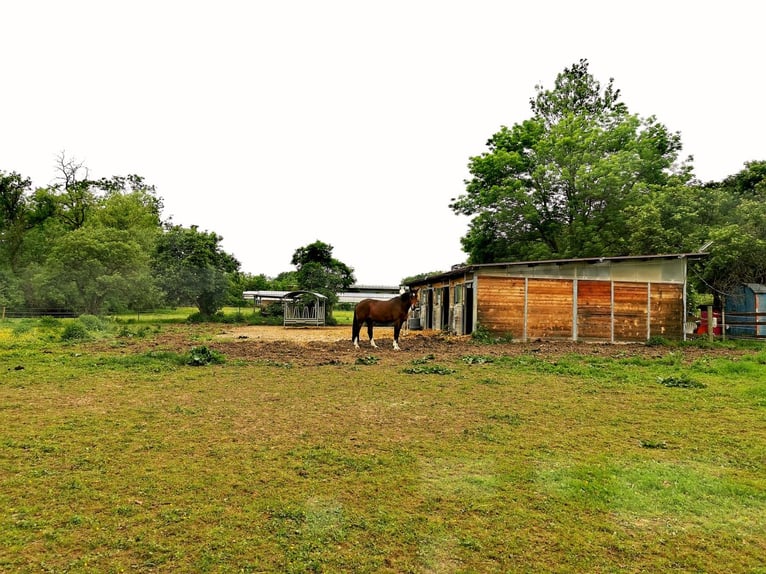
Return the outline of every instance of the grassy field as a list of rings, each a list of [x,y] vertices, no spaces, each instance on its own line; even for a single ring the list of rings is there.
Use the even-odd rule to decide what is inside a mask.
[[[178,308],[157,310],[149,312],[127,313],[113,317],[118,321],[125,324],[146,324],[151,325],[165,323],[183,322],[198,311],[194,307],[180,307]],[[250,306],[241,307],[225,307],[221,312],[226,316],[231,318],[238,315],[246,322],[259,316],[259,312]],[[351,325],[353,318],[353,310],[335,310],[332,315],[338,325]],[[280,318],[276,318],[275,324],[281,324]]]
[[[118,326],[104,325],[91,342],[63,342],[64,322],[28,320],[0,322],[0,572],[645,572],[766,572],[766,351],[759,347],[740,357],[683,361],[682,352],[658,354],[657,359],[612,359],[571,355],[554,360],[541,356],[493,358],[476,353],[445,361],[436,356],[403,359],[400,365],[363,364],[302,367],[253,361],[190,366],[186,355],[163,351],[124,353]],[[163,328],[158,323],[140,335],[148,341]],[[201,324],[199,342],[214,329]]]

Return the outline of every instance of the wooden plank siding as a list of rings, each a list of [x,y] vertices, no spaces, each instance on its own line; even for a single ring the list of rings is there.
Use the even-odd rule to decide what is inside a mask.
[[[648,337],[648,332],[647,328],[649,304],[648,295],[649,283],[614,282],[614,340],[621,341],[646,341]]]
[[[612,295],[611,282],[601,281],[579,280],[577,288],[577,337],[583,339],[604,339],[611,340],[612,334],[612,316],[611,301]]]
[[[508,333],[518,340],[542,338],[614,341],[645,341],[652,335],[681,339],[683,322],[683,285],[677,284],[619,281],[525,278],[481,275],[476,282],[476,317],[479,325],[495,332]]]
[[[683,324],[685,315],[684,304],[684,286],[677,284],[653,283],[651,287],[650,310],[652,328],[649,336],[661,336],[670,339],[681,339],[683,335]]]
[[[573,280],[557,279],[537,279],[529,278],[527,292],[527,338],[573,338],[573,290],[574,284]]]
[[[525,337],[525,309],[525,279],[504,277],[482,276],[477,285],[476,297],[478,304],[476,311],[478,324],[494,332],[511,334],[515,339],[521,339]]]

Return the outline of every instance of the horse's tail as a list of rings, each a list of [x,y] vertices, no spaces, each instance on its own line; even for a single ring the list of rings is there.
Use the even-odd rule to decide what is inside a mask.
[[[357,312],[355,307],[353,314],[352,331],[352,342],[354,342],[357,338],[361,329],[361,326],[357,316]]]

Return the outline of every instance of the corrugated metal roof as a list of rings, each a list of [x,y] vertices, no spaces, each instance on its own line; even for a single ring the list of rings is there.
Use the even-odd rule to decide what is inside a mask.
[[[747,287],[753,291],[753,292],[758,294],[762,294],[766,293],[766,285],[754,283],[746,283]]]
[[[595,264],[604,262],[619,261],[665,259],[700,259],[709,256],[709,253],[688,253],[653,255],[627,256],[597,257],[548,260],[503,262],[479,264],[470,264],[454,268],[450,271],[409,282],[409,286],[452,277],[456,277],[475,270],[496,267],[511,267],[526,266],[530,267],[544,265],[561,265],[579,263]]]

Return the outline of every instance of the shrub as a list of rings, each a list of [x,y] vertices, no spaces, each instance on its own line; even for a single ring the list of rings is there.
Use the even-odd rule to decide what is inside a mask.
[[[659,347],[670,346],[671,342],[667,338],[660,336],[655,335],[650,337],[646,342],[646,346],[651,347]]]
[[[219,364],[224,362],[224,357],[219,353],[204,346],[199,346],[190,350],[186,363],[187,364],[193,366],[202,366],[210,364]]]
[[[107,331],[109,327],[108,322],[102,318],[94,315],[87,314],[83,314],[77,320],[89,331]]]
[[[56,318],[49,315],[44,315],[39,318],[39,324],[40,328],[47,329],[52,329],[59,328],[61,324],[59,319]]]
[[[483,326],[478,326],[471,334],[472,340],[482,344],[493,344],[508,343],[512,342],[513,338],[511,333],[496,333]]]
[[[89,339],[90,335],[85,325],[78,320],[68,323],[65,327],[60,338],[64,341],[80,341]]]

